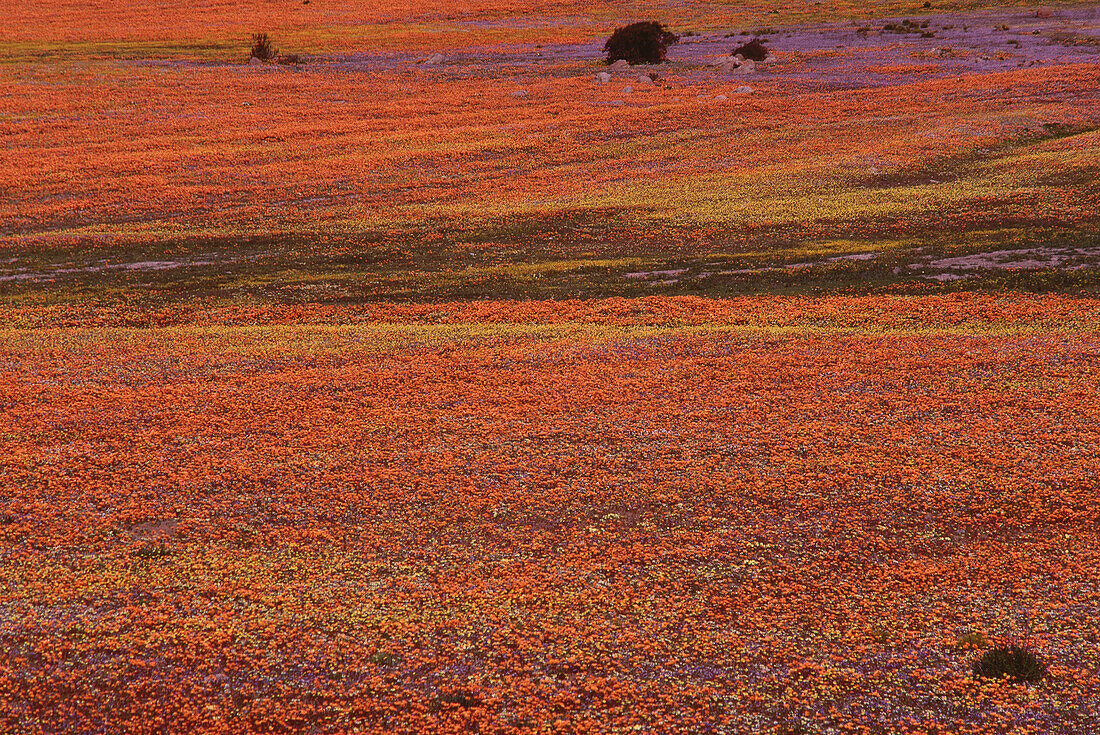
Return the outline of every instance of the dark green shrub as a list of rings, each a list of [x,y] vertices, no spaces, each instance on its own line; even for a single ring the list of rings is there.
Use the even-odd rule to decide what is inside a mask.
[[[733,50],[732,55],[740,54],[743,58],[757,62],[763,61],[767,58],[769,51],[760,38],[755,38],[747,43]]]
[[[972,666],[973,673],[976,677],[997,679],[1008,678],[1020,683],[1031,683],[1038,682],[1047,675],[1047,669],[1034,653],[1025,646],[1008,645],[993,648],[985,652],[981,658],[975,661]]]
[[[264,33],[254,33],[252,36],[251,58],[256,58],[262,61],[268,61],[275,57],[276,51],[268,34]]]
[[[669,31],[661,24],[655,21],[636,23],[616,29],[602,49],[606,54],[606,62],[610,64],[619,60],[626,60],[629,64],[659,63],[665,60],[667,46],[678,42],[679,37]]]
[[[389,652],[380,651],[373,654],[368,658],[373,663],[380,666],[394,666],[399,664],[404,660],[400,655]]]
[[[136,549],[133,554],[136,558],[144,560],[154,560],[164,558],[172,555],[174,550],[162,544],[151,544],[144,545]]]
[[[474,694],[467,691],[459,690],[440,694],[437,698],[437,706],[449,705],[465,709],[475,707],[481,705],[481,700]]]

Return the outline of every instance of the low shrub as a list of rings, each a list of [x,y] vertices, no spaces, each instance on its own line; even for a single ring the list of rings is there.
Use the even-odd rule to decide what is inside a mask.
[[[981,649],[988,648],[990,644],[986,636],[981,631],[966,631],[956,639],[956,644],[959,648],[968,649]]]
[[[462,690],[458,690],[440,694],[436,699],[437,707],[441,707],[445,705],[466,709],[478,706],[482,704],[481,700],[474,694],[470,692]]]
[[[368,659],[375,664],[381,666],[394,666],[401,663],[403,659],[400,655],[389,652],[381,651],[373,653]]]
[[[767,58],[769,51],[760,38],[755,38],[733,50],[732,54],[736,55],[740,54],[743,58],[757,62],[763,61]]]
[[[174,555],[172,549],[162,544],[150,544],[138,547],[132,554],[137,558],[143,560],[155,560],[164,558]]]
[[[262,61],[268,61],[274,58],[277,53],[270,38],[267,33],[254,33],[252,36],[251,58],[256,58]]]
[[[881,625],[873,625],[869,631],[871,639],[877,643],[882,645],[886,645],[895,642],[898,637],[895,632],[888,627]]]
[[[992,648],[985,652],[980,659],[973,662],[972,670],[975,677],[997,679],[1008,678],[1020,683],[1032,683],[1040,681],[1047,675],[1047,668],[1038,658],[1035,653],[1025,646],[1009,645]]]
[[[667,47],[678,42],[680,38],[668,30],[664,25],[654,21],[636,23],[616,29],[603,47],[608,65],[622,59],[631,64],[659,63],[665,60]]]

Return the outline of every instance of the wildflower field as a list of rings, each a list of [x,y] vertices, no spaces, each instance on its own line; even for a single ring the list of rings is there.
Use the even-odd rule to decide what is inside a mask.
[[[0,733],[813,733],[1096,733],[1100,728],[1100,16],[1096,3],[744,2],[293,2],[93,3],[17,1],[0,24],[0,702]],[[681,36],[660,66],[608,67],[599,52],[614,27],[653,17]],[[977,676],[974,660],[1006,642],[1027,645],[1046,667],[1034,684]],[[727,60],[749,38],[762,38],[773,55],[753,68]],[[249,59],[250,37],[267,32],[278,50],[268,62]]]

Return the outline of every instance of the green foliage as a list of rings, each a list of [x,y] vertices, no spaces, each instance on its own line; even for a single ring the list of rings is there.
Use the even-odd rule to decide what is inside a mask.
[[[1024,646],[1009,645],[994,648],[985,652],[982,657],[973,663],[972,670],[975,677],[996,679],[1009,678],[1020,683],[1031,683],[1038,682],[1047,675],[1046,667],[1031,650]]]
[[[981,649],[988,648],[990,643],[986,636],[981,631],[967,631],[958,637],[956,643],[959,648],[970,649]]]
[[[401,656],[387,651],[377,651],[368,658],[373,663],[380,666],[393,666],[399,664],[403,659]]]
[[[256,58],[262,61],[269,61],[275,57],[276,51],[270,38],[267,33],[253,33],[252,37],[251,58]]]
[[[631,64],[659,63],[665,60],[667,46],[678,42],[679,37],[669,31],[664,25],[654,21],[636,23],[616,29],[603,48],[606,55],[608,65],[618,60],[625,60]]]
[[[873,625],[869,632],[871,638],[877,643],[883,645],[889,644],[895,641],[897,637],[893,630],[885,626],[879,625]]]
[[[467,691],[460,690],[444,693],[437,697],[437,704],[440,708],[446,705],[465,709],[475,707],[481,704],[481,700],[474,694]]]
[[[142,546],[135,550],[132,554],[137,558],[143,560],[155,560],[164,558],[170,556],[174,553],[170,548],[162,544],[151,544]]]
[[[755,38],[748,42],[738,47],[731,53],[734,55],[740,54],[743,58],[757,62],[764,61],[767,57],[769,50],[763,43],[761,38]]]

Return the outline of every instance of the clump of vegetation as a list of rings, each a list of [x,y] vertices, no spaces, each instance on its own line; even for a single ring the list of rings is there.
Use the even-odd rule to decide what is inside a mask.
[[[269,61],[275,57],[277,52],[273,44],[271,39],[267,33],[254,33],[252,36],[251,58],[256,58],[262,61]]]
[[[461,690],[444,693],[438,696],[436,701],[439,708],[445,705],[466,709],[481,705],[481,700],[474,694],[470,692]]]
[[[368,659],[373,663],[380,666],[394,666],[401,663],[404,659],[399,655],[391,652],[379,651],[371,655]]]
[[[883,26],[883,32],[889,32],[903,34],[918,34],[923,38],[929,38],[934,37],[934,33],[926,29],[930,26],[928,21],[920,23],[906,19],[899,23],[888,23]]]
[[[144,560],[157,560],[173,555],[172,549],[162,544],[151,544],[149,545],[144,545],[136,549],[133,554],[136,558]]]
[[[769,54],[769,50],[764,44],[762,38],[755,38],[748,42],[738,47],[732,53],[734,56],[739,54],[745,59],[760,62],[765,60]]]
[[[304,59],[298,54],[281,54],[276,59],[277,63],[287,65],[299,65],[304,63]]]
[[[616,29],[602,49],[606,54],[606,62],[610,64],[623,59],[632,65],[646,63],[655,64],[665,60],[667,47],[678,42],[680,38],[668,30],[664,25],[654,21],[636,23]]]
[[[981,631],[967,631],[957,638],[956,644],[959,648],[968,649],[981,649],[988,648],[990,643],[986,636]]]
[[[1040,681],[1047,675],[1047,668],[1038,658],[1036,654],[1025,646],[1009,645],[992,648],[985,652],[982,657],[973,663],[972,670],[975,677],[997,679],[1008,678],[1020,683],[1032,683]]]

